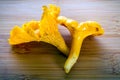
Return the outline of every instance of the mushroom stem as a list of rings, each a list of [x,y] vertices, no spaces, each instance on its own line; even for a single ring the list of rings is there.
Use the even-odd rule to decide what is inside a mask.
[[[68,58],[65,63],[64,68],[66,73],[70,73],[69,72],[73,66],[76,62],[79,56],[82,44],[82,43],[84,39],[84,37],[80,36],[75,36],[77,37],[73,37],[71,47],[70,53]]]

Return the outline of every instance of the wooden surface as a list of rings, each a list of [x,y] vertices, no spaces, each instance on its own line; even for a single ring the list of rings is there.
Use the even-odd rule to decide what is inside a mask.
[[[50,80],[48,79],[55,80],[108,80],[120,80],[120,0],[34,0],[18,0],[20,1],[14,0],[0,0],[0,80]],[[105,34],[103,36],[97,37],[89,37],[84,40],[82,48],[81,53],[77,62],[69,74],[65,74],[63,67],[66,59],[67,58],[60,53],[54,46],[41,42],[40,43],[34,42],[17,46],[11,47],[8,43],[7,39],[9,38],[9,32],[13,27],[14,25],[18,25],[20,26],[27,21],[29,21],[33,19],[35,20],[39,20],[42,12],[41,8],[43,4],[44,5],[48,4],[50,3],[55,4],[61,7],[61,15],[77,20],[80,22],[90,20],[94,20],[100,23],[105,30]],[[70,46],[70,45],[71,40],[69,32],[64,27],[60,26],[59,28],[66,41],[68,46]]]

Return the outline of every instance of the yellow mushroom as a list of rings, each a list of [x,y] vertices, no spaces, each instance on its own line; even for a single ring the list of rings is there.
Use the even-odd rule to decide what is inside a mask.
[[[66,55],[68,55],[69,51],[69,50],[66,44],[65,43],[65,42],[58,29],[58,25],[57,18],[60,12],[60,8],[56,6],[51,4],[51,5],[48,6],[50,7],[44,6],[42,7],[43,11],[42,17],[40,21],[33,21],[35,20],[26,23],[22,25],[22,28],[18,27],[20,26],[15,26],[10,32],[9,44],[14,45],[15,45],[28,42],[35,41],[41,41],[49,43],[55,46],[62,52]]]
[[[68,58],[65,63],[64,68],[66,73],[70,73],[69,72],[74,64],[75,64],[79,56],[81,47],[82,45],[83,40],[88,36],[92,35],[93,36],[102,35],[104,32],[103,28],[100,26],[100,24],[94,21],[89,21],[83,22],[79,24],[78,23],[77,21],[71,19],[67,19],[67,18],[63,16],[59,16],[58,18],[58,22],[62,25],[63,25],[68,28],[68,29],[70,32],[72,36],[72,41],[71,48]]]

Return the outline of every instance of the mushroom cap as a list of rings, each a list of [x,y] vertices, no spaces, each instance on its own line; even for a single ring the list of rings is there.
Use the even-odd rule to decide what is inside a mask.
[[[83,31],[86,35],[87,34],[91,35],[96,36],[104,34],[104,30],[98,22],[94,21],[85,21],[87,22],[83,22],[79,24],[77,28],[78,28],[79,31]]]

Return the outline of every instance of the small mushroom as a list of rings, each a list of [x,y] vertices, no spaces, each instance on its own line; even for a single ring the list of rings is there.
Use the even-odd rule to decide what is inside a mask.
[[[91,35],[94,36],[102,35],[104,32],[103,28],[100,26],[100,24],[94,21],[91,21],[81,22],[79,25],[77,21],[70,19],[67,18],[63,16],[59,16],[58,18],[58,22],[62,25],[64,25],[70,32],[72,36],[71,50],[70,51],[68,58],[65,63],[64,68],[66,73],[70,73],[69,72],[73,66],[76,62],[79,56],[83,40],[87,37]]]

